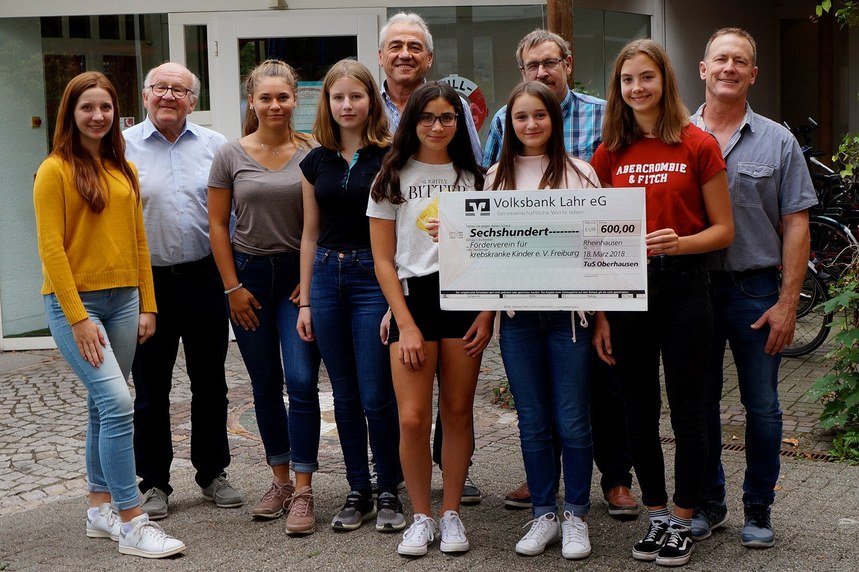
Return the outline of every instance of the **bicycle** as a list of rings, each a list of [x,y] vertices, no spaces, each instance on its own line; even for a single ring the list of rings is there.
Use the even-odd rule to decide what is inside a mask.
[[[809,260],[800,295],[793,341],[790,345],[783,349],[782,354],[787,357],[798,357],[812,352],[818,348],[824,343],[830,332],[832,321],[832,313],[825,313],[822,304],[829,299],[828,291],[814,264]]]

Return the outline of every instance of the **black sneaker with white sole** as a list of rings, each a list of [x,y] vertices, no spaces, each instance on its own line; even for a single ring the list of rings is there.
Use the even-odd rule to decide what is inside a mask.
[[[668,528],[667,540],[664,545],[659,551],[656,557],[656,564],[662,566],[681,566],[689,563],[694,546],[690,530],[673,527]]]
[[[354,530],[361,526],[362,523],[376,516],[377,512],[376,506],[369,491],[365,494],[358,491],[351,491],[348,495],[343,507],[332,520],[332,528],[336,530]]]
[[[632,552],[633,558],[644,561],[654,561],[667,540],[668,534],[668,523],[664,522],[651,520],[646,535],[639,541],[635,543]]]

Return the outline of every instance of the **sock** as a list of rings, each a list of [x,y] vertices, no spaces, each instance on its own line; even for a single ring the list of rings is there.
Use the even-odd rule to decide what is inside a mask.
[[[691,530],[692,518],[687,519],[678,517],[676,514],[671,514],[670,517],[669,524],[671,528],[682,530]]]
[[[655,510],[648,510],[648,515],[651,522],[659,522],[663,523],[668,524],[670,516],[671,516],[667,507]],[[690,524],[691,527],[691,521]]]

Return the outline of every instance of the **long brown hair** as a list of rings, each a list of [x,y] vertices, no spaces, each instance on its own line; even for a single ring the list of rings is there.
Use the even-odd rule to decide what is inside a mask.
[[[111,164],[120,170],[129,182],[133,193],[138,200],[140,195],[138,179],[131,166],[125,158],[125,144],[118,125],[120,114],[117,93],[112,83],[100,72],[91,71],[82,73],[70,80],[65,89],[59,106],[51,154],[60,158],[71,166],[76,188],[94,213],[101,213],[108,203],[108,187],[99,165],[106,167]],[[75,118],[75,108],[80,97],[86,91],[93,88],[101,88],[108,92],[112,102],[114,115],[113,122],[109,130],[101,140],[98,159],[83,147]]]
[[[357,61],[349,59],[343,59],[333,65],[329,70],[324,79],[322,92],[319,98],[313,129],[313,134],[318,143],[329,150],[340,150],[342,146],[340,135],[340,127],[334,119],[332,114],[329,100],[332,87],[337,80],[345,78],[351,78],[360,83],[367,93],[369,100],[369,113],[362,130],[362,146],[373,145],[379,147],[386,147],[390,144],[391,138],[388,128],[388,120],[383,108],[383,103],[374,79],[366,66]]]
[[[249,102],[255,91],[256,86],[263,78],[276,77],[285,80],[297,101],[298,76],[294,69],[288,64],[282,61],[274,59],[269,59],[258,65],[249,75],[246,81],[246,91]],[[248,104],[243,125],[243,135],[247,136],[256,131],[259,127],[258,119],[253,108]],[[310,135],[293,131],[293,124],[294,116],[290,120],[290,139],[295,141],[297,146],[302,146],[306,148],[311,148],[313,139]]]
[[[463,171],[470,172],[474,177],[475,189],[482,190],[484,179],[483,170],[477,163],[472,150],[462,103],[458,94],[450,85],[442,82],[426,82],[417,88],[410,96],[402,114],[400,123],[393,140],[391,150],[386,154],[378,174],[371,187],[371,197],[376,203],[386,198],[393,204],[402,204],[406,200],[401,193],[399,173],[413,155],[417,153],[421,143],[417,135],[418,120],[425,107],[431,102],[437,99],[443,99],[452,105],[457,116],[456,130],[452,139],[448,145],[448,152],[457,175],[454,185],[460,180]]]
[[[590,180],[574,163],[566,150],[564,142],[563,116],[556,95],[543,83],[536,81],[525,81],[517,85],[510,94],[506,109],[503,143],[492,186],[493,190],[501,189],[516,190],[515,171],[514,163],[516,155],[521,155],[525,146],[515,133],[513,126],[512,112],[514,104],[519,97],[526,95],[534,96],[544,104],[547,110],[552,128],[551,134],[547,144],[547,153],[548,163],[540,181],[539,188],[561,189],[567,184],[566,177],[567,168],[571,168],[582,179],[596,187],[595,182]]]
[[[681,142],[683,128],[690,123],[689,113],[681,98],[675,72],[666,52],[660,44],[650,39],[639,39],[630,42],[622,48],[615,61],[609,85],[607,104],[603,128],[603,145],[610,151],[616,151],[632,143],[643,134],[634,117],[633,110],[623,101],[620,82],[622,65],[639,54],[645,54],[656,64],[662,76],[662,97],[659,103],[660,112],[652,134],[664,143],[671,144]]]

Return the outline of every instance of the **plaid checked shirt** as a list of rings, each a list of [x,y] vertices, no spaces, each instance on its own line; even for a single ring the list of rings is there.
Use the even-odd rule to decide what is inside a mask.
[[[561,103],[564,126],[565,147],[572,155],[589,162],[602,139],[601,134],[606,104],[604,100],[569,90],[568,94]],[[492,120],[483,158],[483,166],[487,168],[496,162],[500,155],[502,145],[506,104],[495,115]]]

